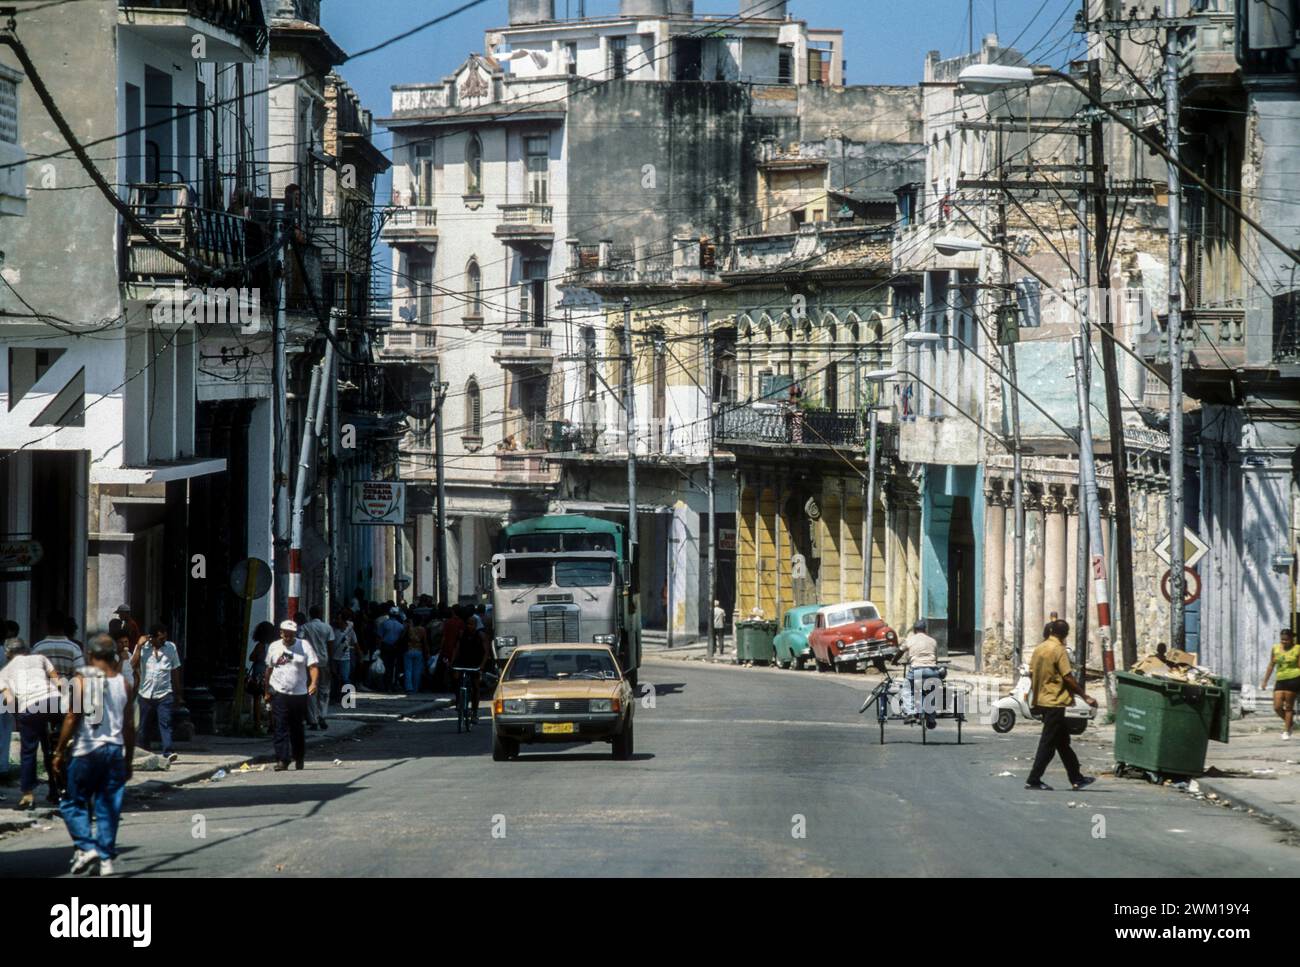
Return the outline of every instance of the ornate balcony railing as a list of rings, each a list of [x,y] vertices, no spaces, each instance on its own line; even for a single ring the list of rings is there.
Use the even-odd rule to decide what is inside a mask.
[[[131,11],[156,11],[164,14],[169,13],[193,17],[238,36],[256,50],[261,51],[265,46],[267,33],[260,0],[118,0],[119,9],[125,11],[124,16],[129,16]],[[316,5],[316,23],[319,19],[319,0],[302,0]]]
[[[238,266],[246,261],[249,220],[231,213],[200,208],[189,203],[189,187],[183,184],[136,184],[131,187],[128,203],[135,215],[159,237],[192,258],[215,268]],[[127,225],[125,274],[127,281],[184,280],[188,273],[186,266],[133,227]]]
[[[721,409],[717,418],[716,435],[719,442],[752,443],[792,446],[858,446],[865,440],[861,415],[854,411],[805,410],[792,406],[759,404]]]

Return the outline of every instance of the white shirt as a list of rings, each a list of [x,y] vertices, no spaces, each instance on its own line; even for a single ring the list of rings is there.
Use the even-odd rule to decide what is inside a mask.
[[[151,640],[141,646],[139,695],[144,699],[159,699],[173,693],[172,671],[181,668],[181,661],[175,645],[169,641],[165,642],[162,649],[157,649]]]
[[[299,637],[291,646],[286,646],[282,639],[274,642],[268,648],[266,665],[270,670],[270,685],[273,691],[289,695],[307,695],[309,681],[308,668],[318,666],[320,662],[319,656],[308,640]]]
[[[55,668],[45,655],[21,654],[13,657],[0,672],[0,690],[6,690],[13,694],[13,707],[2,710],[16,713],[45,712],[58,714],[61,710],[59,689],[48,676]]]
[[[83,756],[105,745],[124,745],[124,725],[129,692],[125,678],[120,674],[110,677],[94,667],[88,667],[82,671],[82,715],[72,752],[73,756]]]

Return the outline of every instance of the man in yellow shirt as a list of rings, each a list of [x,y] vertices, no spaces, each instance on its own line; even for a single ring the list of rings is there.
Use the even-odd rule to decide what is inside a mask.
[[[1048,637],[1035,648],[1029,662],[1031,682],[1030,704],[1033,714],[1042,718],[1043,727],[1033,765],[1025,789],[1048,790],[1052,788],[1042,781],[1043,774],[1055,755],[1059,754],[1073,789],[1079,790],[1095,781],[1095,777],[1084,776],[1080,770],[1079,760],[1072,750],[1064,712],[1073,703],[1072,695],[1078,695],[1095,709],[1097,702],[1085,694],[1073,676],[1068,654],[1064,643],[1069,633],[1069,623],[1057,619],[1047,626]]]

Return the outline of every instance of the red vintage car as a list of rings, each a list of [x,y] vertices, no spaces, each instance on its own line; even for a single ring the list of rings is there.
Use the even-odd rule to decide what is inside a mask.
[[[869,663],[884,671],[885,662],[899,652],[898,636],[881,617],[877,608],[869,600],[823,606],[817,613],[815,626],[809,635],[809,643],[819,671],[855,671]]]

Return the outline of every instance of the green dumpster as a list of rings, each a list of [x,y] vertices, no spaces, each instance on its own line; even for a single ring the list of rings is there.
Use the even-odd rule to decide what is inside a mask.
[[[742,663],[748,661],[771,664],[775,659],[774,638],[778,629],[776,621],[750,619],[738,622],[736,628],[736,663]]]
[[[1119,672],[1117,676],[1118,707],[1114,743],[1114,753],[1118,771],[1130,766],[1159,774],[1192,776],[1202,774],[1209,740],[1228,742],[1230,710],[1228,682],[1218,677],[1213,685],[1198,685],[1162,678]]]

